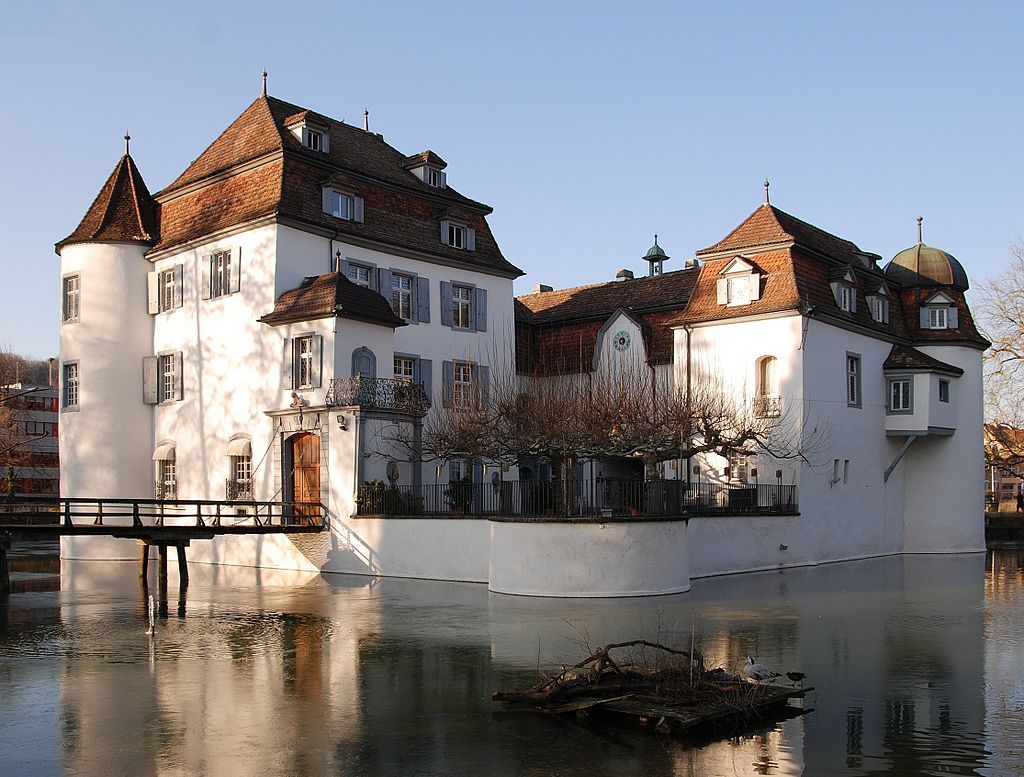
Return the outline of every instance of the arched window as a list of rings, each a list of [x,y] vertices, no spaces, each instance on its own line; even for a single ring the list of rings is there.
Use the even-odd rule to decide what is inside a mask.
[[[173,440],[164,440],[159,443],[153,455],[153,459],[156,465],[154,492],[154,498],[172,500],[177,498],[176,459],[176,446]]]
[[[227,455],[229,459],[229,475],[226,481],[226,490],[225,497],[229,500],[253,500],[252,477],[252,455],[251,440],[248,435],[234,435],[227,447]]]
[[[376,378],[376,358],[374,353],[368,348],[363,346],[353,350],[352,361],[352,377]]]
[[[778,383],[778,372],[777,359],[773,356],[764,356],[757,361],[757,390],[755,400],[755,414],[759,417],[777,417],[781,411],[781,401]]]

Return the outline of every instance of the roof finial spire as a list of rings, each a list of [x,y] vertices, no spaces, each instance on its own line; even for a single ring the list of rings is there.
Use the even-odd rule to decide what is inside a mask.
[[[769,191],[770,183],[768,179],[766,178],[763,184],[764,188],[764,204],[770,204]]]
[[[127,130],[124,136],[125,144],[125,156],[128,156],[130,153],[130,143],[131,137]]]
[[[268,73],[265,67],[262,73],[262,96],[265,97],[267,96],[267,81]]]
[[[369,132],[369,114],[368,109],[364,108],[364,131]]]
[[[917,222],[918,238],[917,240],[918,244],[923,244],[922,231],[922,227],[923,217],[919,215],[916,220]]]

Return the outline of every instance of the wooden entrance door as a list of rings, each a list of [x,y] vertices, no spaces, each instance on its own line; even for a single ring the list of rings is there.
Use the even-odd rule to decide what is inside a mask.
[[[291,438],[293,467],[292,482],[293,501],[297,503],[320,503],[320,441],[317,434],[303,432]],[[320,509],[314,504],[297,504],[294,509],[295,520],[301,524],[308,523],[310,518],[318,515]]]

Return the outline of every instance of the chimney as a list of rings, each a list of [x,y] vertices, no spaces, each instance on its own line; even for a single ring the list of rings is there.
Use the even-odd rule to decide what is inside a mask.
[[[632,270],[626,269],[620,269],[616,275],[616,280],[619,281],[634,280],[634,274]]]
[[[553,291],[553,287],[545,284],[538,283],[533,286],[533,293],[540,293],[549,292]]]

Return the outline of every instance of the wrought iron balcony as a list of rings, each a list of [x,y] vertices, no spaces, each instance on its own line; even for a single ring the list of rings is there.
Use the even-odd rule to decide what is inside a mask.
[[[175,500],[177,496],[176,482],[166,482],[156,481],[154,484],[154,498],[158,500]]]
[[[252,480],[241,480],[227,479],[225,482],[225,499],[229,501],[243,500],[244,501],[251,501],[254,499],[253,495]]]
[[[757,418],[772,418],[781,416],[781,396],[777,395],[762,395],[754,398],[754,413]]]
[[[431,403],[421,384],[402,379],[358,377],[335,378],[330,382],[324,404],[330,407],[358,406],[362,409],[384,411],[421,416],[429,410]]]

